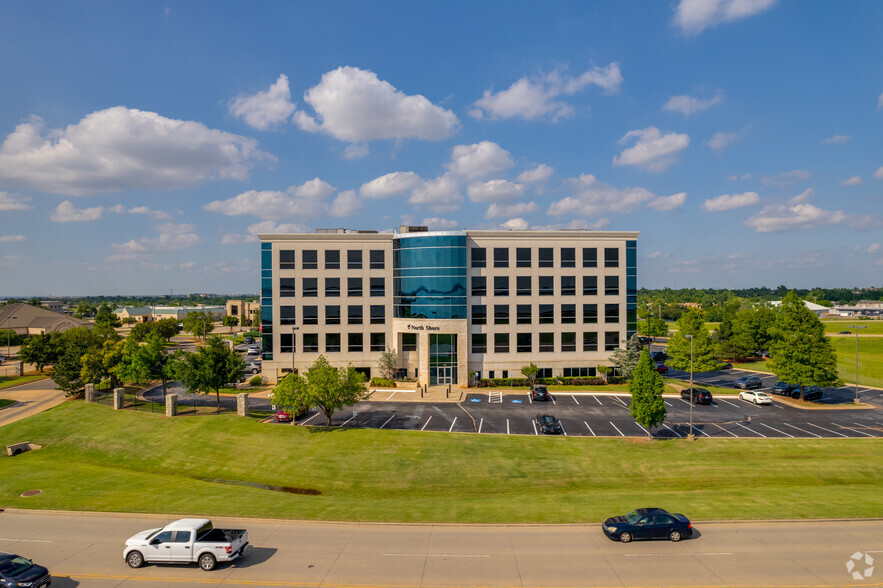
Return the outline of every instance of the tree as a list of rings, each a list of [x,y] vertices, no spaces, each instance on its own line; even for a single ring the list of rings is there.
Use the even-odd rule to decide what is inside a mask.
[[[151,323],[155,326],[156,332],[166,340],[169,340],[178,333],[178,320],[174,318],[165,318]]]
[[[729,315],[724,315],[723,319],[713,335],[712,339],[714,343],[716,356],[721,358],[740,359],[744,359],[754,351],[750,337],[746,334],[742,332],[737,332],[734,327],[734,322]]]
[[[42,373],[44,367],[55,363],[59,357],[58,338],[58,334],[48,333],[44,333],[31,336],[25,341],[19,351],[18,357],[22,362],[33,364]]]
[[[678,331],[669,340],[667,353],[670,358],[669,365],[675,369],[686,371],[690,370],[691,364],[691,342],[685,335],[693,335],[692,356],[692,367],[694,372],[714,371],[718,369],[714,355],[714,350],[702,317],[699,312],[692,310],[684,313],[678,321]]]
[[[650,315],[646,319],[638,322],[638,329],[641,334],[651,337],[663,337],[668,336],[669,332],[667,324],[663,319]]]
[[[158,333],[154,332],[148,335],[144,344],[141,344],[130,336],[123,347],[121,360],[116,372],[117,377],[126,382],[144,382],[154,380],[161,380],[163,396],[165,400],[168,381],[174,377],[172,367],[172,356],[166,351],[164,338]]]
[[[93,347],[87,350],[81,357],[81,368],[80,379],[85,383],[99,383],[109,378],[111,388],[117,387],[118,379],[116,375],[117,368],[122,358],[124,341],[114,341],[107,338],[101,347]]]
[[[626,343],[626,348],[617,348],[611,355],[610,359],[619,372],[619,376],[624,379],[628,379],[632,377],[632,373],[638,363],[643,346],[640,341],[636,333]]]
[[[300,414],[302,410],[308,409],[308,405],[300,404],[301,400],[295,387],[296,381],[296,374],[290,373],[286,375],[272,391],[272,403],[281,409],[290,411],[294,415]]]
[[[539,372],[539,368],[532,362],[529,364],[521,367],[521,373],[528,379],[531,386],[535,383],[537,373]]]
[[[284,399],[293,406],[317,406],[325,416],[327,425],[331,426],[331,417],[335,411],[359,401],[367,397],[367,390],[365,386],[366,375],[356,371],[352,364],[346,367],[336,368],[330,365],[324,356],[320,355],[303,376],[299,374],[290,374],[292,393]],[[274,403],[279,403],[274,391]]]
[[[149,334],[156,332],[156,323],[146,322],[141,322],[133,326],[127,338],[139,342],[145,340]]]
[[[83,357],[92,350],[100,349],[105,341],[101,335],[86,327],[76,327],[67,330],[57,336],[57,347],[60,351],[58,359],[54,363],[54,372],[52,378],[60,389],[66,392],[70,396],[76,394],[83,386],[85,382],[82,377],[83,363]]]
[[[239,325],[239,318],[231,315],[223,316],[222,325],[229,327],[234,327]]]
[[[74,311],[75,318],[81,319],[85,317],[89,316],[95,312],[95,309],[81,300]]]
[[[655,371],[655,363],[650,359],[649,350],[645,349],[640,352],[640,357],[628,385],[631,397],[630,414],[634,419],[648,431],[648,435],[652,437],[652,429],[663,423],[668,415],[662,395],[664,388],[663,380],[659,373]]]
[[[23,343],[23,338],[19,335],[12,329],[0,329],[0,344],[13,345],[19,345]]]
[[[240,355],[236,353],[218,336],[208,337],[205,344],[201,346],[193,353],[185,353],[176,357],[175,366],[171,371],[190,393],[211,394],[213,391],[216,395],[218,409],[220,412],[220,398],[219,389],[228,383],[237,381],[245,369],[245,361]]]
[[[105,301],[99,307],[94,319],[94,330],[103,336],[107,336],[111,332],[115,332],[115,328],[120,327],[121,323],[117,315],[113,313],[110,306]]]
[[[28,302],[29,305],[37,307],[41,307],[42,305],[42,301],[38,298],[31,298]]]
[[[196,337],[205,337],[214,330],[213,320],[211,314],[207,312],[194,311],[188,313],[183,320],[183,329],[188,332],[192,333]]]
[[[398,358],[396,350],[386,347],[385,351],[381,353],[378,363],[379,369],[384,378],[390,380],[394,379],[398,371]]]
[[[816,385],[824,387],[835,384],[837,380],[836,357],[828,339],[824,334],[824,328],[818,317],[808,309],[795,292],[791,291],[784,296],[778,309],[775,327],[777,341],[773,343],[770,363],[772,371],[780,380],[800,387],[800,399],[804,400],[805,386]]]
[[[744,336],[752,352],[761,352],[769,349],[775,333],[776,311],[764,302],[759,302],[738,311],[733,318],[733,325],[734,331]]]

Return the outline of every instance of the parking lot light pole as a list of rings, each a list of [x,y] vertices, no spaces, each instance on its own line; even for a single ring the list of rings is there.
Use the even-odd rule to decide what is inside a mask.
[[[693,396],[694,392],[693,387],[693,345],[694,335],[688,334],[684,336],[690,340],[690,390],[689,394],[690,414],[690,428],[688,436],[690,440],[694,439],[693,426],[693,403],[694,405]]]
[[[850,325],[850,329],[851,328],[855,329],[855,365],[856,369],[855,384],[855,404],[859,403],[860,399],[858,387],[858,329],[862,329],[866,328],[866,325]]]

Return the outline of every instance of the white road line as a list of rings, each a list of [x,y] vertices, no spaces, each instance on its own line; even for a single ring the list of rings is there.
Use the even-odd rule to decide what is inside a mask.
[[[670,407],[672,407],[672,406],[669,402],[664,400],[664,404]]]
[[[821,438],[821,436],[819,435],[806,430],[795,426],[788,423],[783,423],[783,425],[788,426],[795,429],[803,432],[813,436],[817,438]]]
[[[534,421],[530,421],[532,422],[535,434],[536,435],[538,435],[537,427],[536,426],[536,422]]]
[[[52,543],[55,541],[43,540],[23,539],[1,538],[0,537],[0,541],[21,542],[47,543]]]
[[[390,400],[397,392],[393,391],[386,399],[386,400]]]
[[[699,436],[704,435],[707,437],[709,436],[694,425],[692,425],[692,429],[697,432]]]
[[[589,431],[592,435],[592,436],[596,436],[596,435],[590,426],[584,420],[584,423]]]
[[[449,427],[449,432],[453,432],[452,431],[456,423],[457,419],[457,417],[456,416],[452,422],[450,429]]]
[[[307,419],[298,424],[303,425],[304,425],[308,422],[317,417],[321,413],[317,412],[314,415]]]
[[[396,415],[394,413],[393,415],[389,417],[389,419],[382,424],[384,425],[381,425],[380,429],[383,429],[387,423],[388,424]]]
[[[720,396],[718,396],[718,401],[721,402],[728,404],[735,407],[739,407],[740,406],[736,404],[720,398]]]
[[[852,427],[848,427],[844,426],[844,428],[846,428],[869,437],[873,437],[875,436],[856,429]],[[852,423],[858,426],[863,428],[867,426],[866,425],[858,423]]]
[[[603,406],[603,405],[597,396],[594,396],[594,398],[597,402],[598,404]]]
[[[842,437],[848,437],[848,436],[838,432],[819,426],[812,423],[807,423],[808,426],[813,426],[820,429],[839,436]]]
[[[563,426],[563,422],[562,424],[559,420],[559,425],[561,426],[562,432],[563,432],[566,437],[567,435],[565,428]]]
[[[507,418],[506,423],[506,429],[507,435],[510,434],[509,420]]]
[[[422,431],[425,429],[432,417],[432,415],[430,415],[427,420],[424,424],[420,431]]]
[[[356,416],[355,414],[339,425],[339,427],[343,427],[344,426],[355,418],[356,418],[357,414]]]
[[[571,396],[576,404],[579,405],[579,403],[575,396],[576,395],[571,395]]]
[[[483,418],[481,418],[478,429],[478,433],[481,433],[481,431],[483,423]]]
[[[726,429],[714,423],[710,423],[733,437],[738,437],[738,436]]]
[[[643,431],[649,435],[649,431],[641,425],[640,424],[640,423],[635,422],[635,424],[639,426]]]
[[[759,435],[761,437],[766,438],[766,436],[745,426],[740,423],[733,423],[745,429],[753,434]]]
[[[663,423],[663,426],[673,433],[675,435],[680,438],[683,438],[683,435],[673,429],[667,425]]]
[[[623,402],[619,396],[613,397],[620,402],[624,407],[628,408],[628,406],[624,401]]]
[[[763,423],[757,423],[761,426],[763,426],[767,428],[782,434],[790,438],[794,438],[793,436],[789,434],[770,426]]]
[[[555,405],[558,403],[556,403],[554,395],[550,394],[549,397],[552,401],[554,406]]]
[[[617,431],[620,435],[624,437],[625,436],[612,421],[608,421]]]
[[[532,404],[532,396],[528,393],[529,404]]]

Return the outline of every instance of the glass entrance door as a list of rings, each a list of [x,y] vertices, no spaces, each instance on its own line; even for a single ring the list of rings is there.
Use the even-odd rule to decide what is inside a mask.
[[[440,385],[457,384],[457,334],[430,334],[429,339],[430,346],[429,351],[430,385]]]

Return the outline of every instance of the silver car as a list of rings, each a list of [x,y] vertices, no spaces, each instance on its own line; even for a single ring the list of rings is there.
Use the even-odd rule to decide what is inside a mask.
[[[758,390],[747,390],[740,392],[739,397],[741,400],[750,401],[757,405],[764,404],[772,404],[772,398],[765,393]]]

